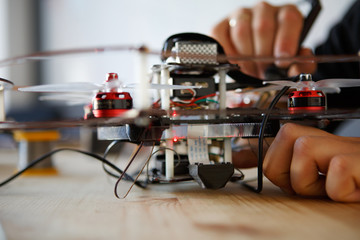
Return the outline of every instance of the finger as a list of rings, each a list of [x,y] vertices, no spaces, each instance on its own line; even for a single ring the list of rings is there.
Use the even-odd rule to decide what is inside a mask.
[[[329,165],[329,169],[327,174],[326,185],[326,191],[329,197],[335,201],[350,202],[360,202],[360,164],[360,152],[355,152],[355,153],[340,155],[334,157],[331,161]]]
[[[295,64],[290,67],[288,72],[289,76],[294,76],[298,75],[302,73],[314,73],[316,69],[316,63],[298,63],[300,64]],[[312,49],[305,48],[301,48],[299,52],[299,55],[304,56],[312,56],[313,54],[311,50]]]
[[[229,19],[227,18],[220,22],[213,28],[211,32],[211,36],[219,42],[224,49],[225,53],[228,55],[236,55],[236,51],[230,38],[230,32]]]
[[[234,13],[231,16],[229,24],[230,24],[230,36],[234,44],[234,46],[237,52],[242,55],[253,55],[252,31],[251,27],[252,17],[252,13],[250,9],[243,8],[238,10]]]
[[[294,149],[290,172],[291,184],[292,187],[297,194],[313,196],[322,195],[326,195],[325,186],[325,176],[328,171],[329,164],[332,158],[340,152],[350,153],[358,151],[359,144],[351,141],[347,141],[340,137],[318,136],[305,136],[297,139],[294,145]]]
[[[253,19],[252,24],[254,44],[254,54],[257,56],[273,56],[273,49],[275,34],[277,26],[276,19],[277,12],[277,8],[270,5],[264,2],[260,2],[254,7],[253,12]],[[258,75],[262,74],[266,68],[268,64],[257,64],[258,71]]]
[[[251,149],[247,148],[240,151],[234,152],[232,154],[232,162],[236,168],[249,168],[256,167],[257,165],[257,156],[255,152]]]
[[[299,40],[300,36],[303,26],[303,18],[300,12],[295,6],[291,5],[287,5],[282,7],[278,10],[278,29],[275,37],[274,50],[274,57],[290,57],[295,56],[298,50]],[[289,62],[285,61],[277,61],[276,66],[284,68],[289,66]]]
[[[252,23],[252,11],[249,9],[243,8],[236,11],[231,15],[229,23],[230,27],[230,38],[237,53],[242,56],[253,56],[254,52],[253,51],[254,48],[253,43],[251,21]],[[238,63],[242,69],[243,72],[251,75],[256,76],[256,72],[257,73],[255,64],[247,61],[248,62],[240,62]]]
[[[251,139],[247,138],[239,138],[233,145],[232,161],[235,167],[240,168],[249,168],[256,167],[258,162],[258,139],[256,138]],[[274,138],[265,138],[263,146],[264,152],[266,152],[271,143],[273,139]]]
[[[293,193],[293,191],[290,180],[290,168],[293,154],[293,150],[295,142],[300,136],[305,136],[309,135],[316,136],[333,136],[326,132],[314,128],[288,123],[282,126],[270,147],[269,148],[265,157],[263,165],[264,175],[272,182],[286,192]]]

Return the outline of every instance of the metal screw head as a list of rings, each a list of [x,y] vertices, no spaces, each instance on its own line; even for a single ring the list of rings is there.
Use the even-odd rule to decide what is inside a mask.
[[[312,75],[310,74],[303,73],[299,75],[299,81],[312,81]]]

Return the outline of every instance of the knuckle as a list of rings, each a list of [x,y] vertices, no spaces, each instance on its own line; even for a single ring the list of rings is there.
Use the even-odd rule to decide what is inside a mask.
[[[349,164],[346,155],[340,155],[333,156],[329,164],[329,168],[328,175],[333,179],[327,179],[326,188],[327,195],[334,201],[346,201],[348,195],[350,195],[352,190],[354,190],[354,186],[349,188],[349,185],[345,184],[352,181],[345,181],[351,179],[349,175]],[[347,185],[348,186],[344,186],[344,184]]]
[[[277,138],[282,140],[283,141],[287,141],[292,139],[295,138],[295,134],[297,127],[297,125],[293,123],[285,123],[280,129],[277,135]]]
[[[257,11],[267,10],[274,7],[272,6],[268,3],[264,1],[261,1],[257,3],[254,8],[256,12]]]
[[[331,171],[337,173],[335,174],[339,174],[346,173],[348,171],[347,168],[347,158],[343,155],[335,155],[330,162],[329,167],[329,168]]]
[[[303,17],[301,13],[297,8],[296,6],[292,5],[287,5],[280,11],[279,16],[279,20],[282,21],[290,22],[294,23],[301,24],[303,20]]]
[[[274,32],[275,30],[275,25],[274,21],[270,21],[267,19],[258,19],[258,20],[254,22],[254,31],[260,35],[264,35],[270,32]]]
[[[238,10],[237,8],[235,15],[239,17],[244,16],[251,15],[251,10],[247,8],[239,8]]]
[[[252,14],[250,9],[245,8],[241,8],[236,11],[233,16],[232,19],[235,19],[236,23],[232,29],[231,27],[232,34],[234,34],[236,39],[244,39],[250,37],[249,34],[250,32],[251,34],[251,19]]]
[[[238,22],[238,24],[242,25],[250,23],[252,18],[252,11],[250,9],[246,8],[240,8],[239,10],[238,8],[234,14],[235,18]]]
[[[254,17],[253,26],[254,31],[258,34],[262,35],[266,34],[270,32],[274,32],[276,29],[276,25],[274,20],[275,14],[275,8],[269,4],[265,2],[259,2],[254,8],[253,10],[256,17]]]
[[[313,137],[309,136],[300,136],[295,140],[294,147],[294,152],[299,153],[303,155],[307,153],[310,148],[315,145]]]

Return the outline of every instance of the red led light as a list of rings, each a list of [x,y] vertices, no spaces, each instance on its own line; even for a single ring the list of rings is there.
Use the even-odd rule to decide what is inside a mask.
[[[179,139],[176,137],[174,137],[173,140],[173,142],[178,142]]]

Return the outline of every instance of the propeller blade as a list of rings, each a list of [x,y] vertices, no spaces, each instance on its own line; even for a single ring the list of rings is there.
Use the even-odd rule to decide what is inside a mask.
[[[53,94],[51,95],[44,95],[39,97],[39,100],[42,101],[58,101],[65,102],[70,105],[75,105],[82,104],[82,105],[91,103],[92,97],[88,95],[70,94]]]
[[[341,91],[342,90],[338,87],[320,87],[315,89],[320,90],[325,93],[340,93]]]
[[[326,88],[330,87],[332,88],[351,87],[359,87],[360,85],[360,79],[343,79],[337,78],[335,79],[325,79],[315,82],[314,85],[315,88]]]
[[[247,89],[239,89],[234,92],[239,93],[243,93],[260,92],[264,92],[276,90],[280,90],[282,87],[283,86],[275,85],[270,85],[272,84],[265,86],[263,87]]]
[[[203,87],[201,86],[191,86],[177,85],[173,85],[157,84],[150,84],[150,88],[153,89],[171,89],[175,90],[190,89],[198,89]]]
[[[72,83],[57,84],[37,85],[36,86],[22,87],[18,88],[19,91],[28,92],[80,92],[78,93],[85,92],[91,92],[96,91],[102,88],[103,86],[104,85],[94,83],[86,82],[70,82]]]
[[[276,80],[274,81],[263,81],[263,84],[272,84],[285,87],[286,86],[288,86],[292,88],[298,88],[299,86],[299,82],[295,82],[284,80]]]
[[[150,84],[149,87],[151,89],[171,89],[175,90],[190,89],[198,89],[203,87],[201,86],[191,86],[177,85],[159,84]],[[137,88],[138,86],[138,84],[129,84],[124,87],[125,88]]]

